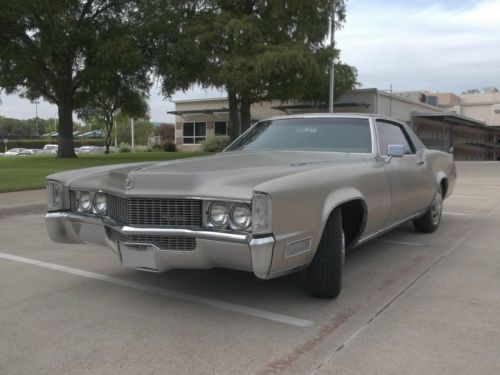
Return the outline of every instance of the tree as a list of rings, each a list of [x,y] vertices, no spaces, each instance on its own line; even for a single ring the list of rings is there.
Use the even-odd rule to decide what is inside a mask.
[[[73,145],[73,111],[84,107],[93,96],[92,90],[97,86],[88,84],[95,79],[91,75],[106,65],[105,60],[99,57],[110,44],[105,42],[130,32],[130,16],[135,10],[135,2],[123,0],[46,0],[42,1],[24,0],[13,1],[7,0],[0,0],[0,86],[10,93],[16,93],[33,100],[41,97],[58,106],[58,118],[59,144],[58,157],[76,157]]]
[[[135,143],[138,145],[147,145],[149,137],[153,136],[155,129],[153,125],[148,118],[143,118],[141,119],[136,119],[134,126],[135,134]],[[117,117],[117,137],[119,143],[124,143],[131,144],[131,122],[130,117],[124,114],[120,113]]]
[[[0,116],[0,139],[4,137],[8,138],[10,136],[26,138],[33,138],[36,132],[36,125],[37,121],[38,123],[39,134],[47,133],[53,130],[54,119],[34,119],[36,118],[22,120],[9,118]]]
[[[86,120],[98,119],[103,122],[105,133],[105,153],[109,153],[109,149],[112,139],[112,133],[116,115],[120,112],[125,115],[136,118],[141,118],[146,116],[148,109],[146,100],[150,86],[150,82],[148,74],[148,65],[134,38],[130,35],[115,33],[116,37],[105,40],[102,52],[96,59],[102,60],[94,65],[99,68],[92,72],[92,80],[88,84],[93,95],[83,108],[77,111],[78,116]]]
[[[462,92],[462,94],[479,94],[480,92],[480,90],[476,88],[477,89],[467,89],[467,90]]]
[[[323,99],[327,94],[327,73],[331,59],[338,58],[338,51],[324,44],[329,30],[330,0],[294,0],[270,2],[265,0],[206,0],[202,1],[180,1],[175,9],[162,8],[155,4],[154,9],[167,9],[166,13],[158,13],[151,24],[155,31],[150,34],[157,35],[155,62],[157,72],[163,79],[163,92],[167,97],[179,89],[186,89],[193,84],[224,88],[228,95],[232,138],[236,137],[251,125],[250,108],[253,102],[270,99],[292,99],[310,98]],[[336,69],[336,97],[357,85],[355,68],[340,63]],[[343,1],[338,1],[337,13],[339,22],[336,27],[340,27],[345,18],[345,9]],[[172,29],[182,31],[173,34]]]
[[[104,125],[105,141],[105,153],[109,155],[116,115],[121,111],[125,114],[135,118],[147,115],[148,106],[145,97],[136,92],[132,91],[118,92],[112,96],[108,96],[104,94],[97,94],[94,98],[88,105],[78,112],[79,116],[88,121],[98,120]]]

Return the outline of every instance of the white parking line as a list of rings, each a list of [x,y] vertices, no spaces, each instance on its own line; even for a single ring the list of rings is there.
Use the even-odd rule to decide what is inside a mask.
[[[458,199],[488,199],[488,197],[482,196],[463,195],[456,195],[454,194],[450,196],[449,199],[457,198]]]
[[[500,186],[493,185],[489,185],[475,184],[461,183],[463,184],[457,184],[457,187],[471,187],[478,188],[495,189],[500,189]]]
[[[466,216],[468,215],[467,213],[455,212],[444,211],[441,213],[448,215],[462,216]]]
[[[420,247],[424,247],[428,246],[426,244],[411,242],[397,241],[381,239],[378,239],[374,241],[377,242],[392,244],[407,246]]]
[[[312,321],[302,319],[241,305],[198,296],[143,284],[127,280],[105,275],[74,268],[45,262],[23,257],[16,256],[11,254],[0,252],[0,258],[32,265],[67,273],[126,287],[184,301],[196,303],[225,310],[237,312],[273,321],[299,327],[307,327],[313,325]]]

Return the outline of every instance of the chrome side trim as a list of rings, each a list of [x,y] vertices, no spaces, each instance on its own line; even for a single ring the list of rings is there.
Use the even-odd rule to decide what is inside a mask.
[[[419,211],[417,214],[413,215],[410,216],[397,222],[383,228],[376,232],[362,238],[357,242],[355,246],[361,245],[361,244],[381,235],[405,223],[406,222],[414,219],[417,218],[423,214],[423,211]]]

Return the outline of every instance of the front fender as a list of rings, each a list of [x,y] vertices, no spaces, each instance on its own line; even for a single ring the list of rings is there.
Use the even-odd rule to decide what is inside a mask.
[[[322,214],[320,236],[321,236],[324,231],[325,227],[332,212],[338,207],[345,203],[356,200],[361,201],[363,208],[363,216],[360,228],[357,231],[351,242],[351,247],[354,246],[357,241],[363,232],[366,224],[367,216],[367,207],[365,198],[359,190],[353,187],[347,187],[345,188],[338,189],[332,192],[326,197]],[[315,247],[319,246],[319,240]]]

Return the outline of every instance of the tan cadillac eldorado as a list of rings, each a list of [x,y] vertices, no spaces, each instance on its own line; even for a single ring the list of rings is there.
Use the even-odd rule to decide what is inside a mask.
[[[65,243],[88,243],[109,246],[123,266],[151,272],[161,272],[173,269],[203,269],[219,267],[253,272],[258,278],[269,279],[307,268],[306,288],[312,296],[334,298],[340,293],[342,268],[346,251],[410,220],[418,232],[434,232],[440,224],[443,200],[451,194],[457,178],[452,155],[426,148],[408,126],[388,118],[359,114],[311,114],[277,117],[260,121],[234,141],[224,152],[211,156],[172,161],[106,166],[53,174],[47,177],[48,207],[46,222],[49,235],[55,241]]]

